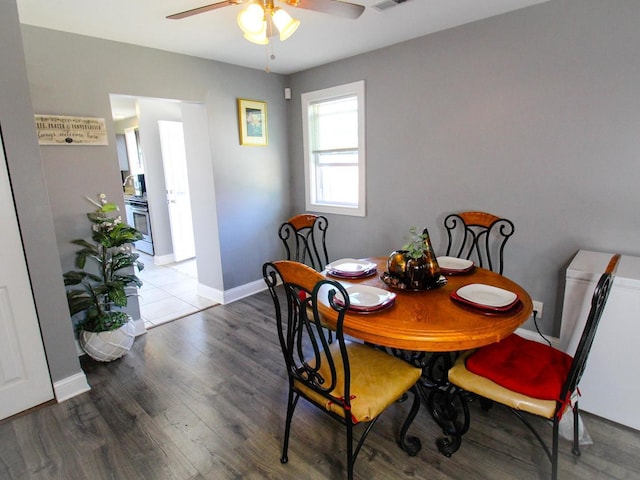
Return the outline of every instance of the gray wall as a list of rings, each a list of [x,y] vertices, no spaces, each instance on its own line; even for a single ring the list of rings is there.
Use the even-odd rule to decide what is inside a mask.
[[[367,90],[368,214],[365,218],[331,216],[330,246],[334,256],[384,255],[399,246],[410,224],[429,226],[437,249],[442,243],[441,221],[447,212],[481,208],[512,219],[518,229],[508,248],[506,273],[545,303],[543,330],[558,334],[563,271],[579,247],[640,255],[640,231],[636,212],[640,115],[639,3],[632,1],[559,0],[429,36],[285,78],[277,75],[129,45],[25,26],[22,31],[33,110],[29,104],[14,1],[0,3],[2,78],[0,94],[0,120],[46,349],[54,381],[75,373],[78,366],[60,278],[60,261],[65,269],[72,264],[73,250],[68,241],[86,232],[84,195],[105,192],[123,206],[115,143],[115,130],[110,118],[109,93],[172,99],[204,104],[207,113],[189,112],[190,117],[206,118],[209,152],[199,150],[200,189],[198,213],[212,219],[200,232],[220,248],[207,259],[223,265],[199,267],[223,272],[206,277],[212,288],[229,289],[259,279],[261,263],[282,253],[273,232],[286,216],[304,209],[299,93],[364,78]],[[37,147],[32,119],[35,113],[99,116],[107,119],[109,147]],[[269,147],[238,146],[236,103],[238,97],[268,101]],[[295,95],[288,103],[281,98],[285,81]]]
[[[330,216],[330,248],[334,258],[385,255],[402,244],[405,231],[413,224],[428,227],[438,254],[444,252],[442,220],[447,213],[465,210],[484,210],[512,219],[517,229],[507,248],[505,274],[523,285],[533,298],[544,302],[542,329],[558,336],[564,273],[572,257],[580,248],[640,255],[639,201],[640,153],[640,1],[558,0],[446,31],[290,76],[288,84],[295,94],[290,104],[289,147],[291,159],[294,210],[304,210],[304,188],[300,93],[363,79],[366,83],[367,171],[368,210],[366,218]]]
[[[33,113],[31,106],[17,10],[15,2],[2,0],[0,4],[0,91],[0,127],[5,149],[6,157],[33,293],[51,376],[54,382],[81,372],[75,348],[73,333],[67,306],[50,206],[36,134]]]
[[[3,126],[10,166],[23,231],[27,231],[26,246],[50,369],[54,382],[76,373],[79,369],[61,276],[61,272],[72,268],[75,249],[69,242],[73,238],[88,236],[86,214],[89,206],[83,196],[105,193],[125,211],[109,97],[109,93],[180,100],[204,105],[206,113],[190,111],[189,117],[208,120],[205,132],[185,132],[186,137],[198,137],[199,170],[197,199],[209,202],[196,208],[194,219],[208,223],[197,230],[196,246],[202,254],[198,267],[200,282],[214,289],[226,290],[260,279],[262,262],[279,255],[280,245],[270,238],[274,225],[286,218],[290,210],[289,200],[286,116],[282,76],[160,51],[21,25],[24,60],[19,49],[20,33],[14,1],[1,3],[12,15],[1,15],[3,68],[2,103]],[[33,113],[104,117],[107,124],[109,146],[43,146],[38,149],[33,121]],[[270,145],[266,147],[241,147],[238,140],[237,98],[260,99],[268,103]],[[33,108],[28,103],[28,90],[24,78],[28,78]],[[205,238],[223,231],[219,238]]]
[[[23,25],[22,30],[34,109],[38,113],[96,116],[107,119],[109,147],[41,147],[63,268],[71,265],[74,248],[68,244],[69,240],[85,234],[86,227],[84,195],[105,192],[124,207],[115,144],[115,128],[111,119],[109,93],[203,103],[207,109],[209,144],[213,173],[209,189],[216,192],[220,254],[222,265],[199,265],[199,272],[208,268],[222,270],[223,285],[207,285],[227,290],[261,278],[260,268],[264,261],[273,257],[280,248],[275,239],[265,241],[265,234],[289,212],[288,168],[286,147],[286,106],[282,96],[284,77],[255,70],[114,42]],[[269,147],[242,147],[238,142],[237,98],[253,98],[268,102],[269,126]],[[209,239],[209,245],[217,244],[217,239]]]

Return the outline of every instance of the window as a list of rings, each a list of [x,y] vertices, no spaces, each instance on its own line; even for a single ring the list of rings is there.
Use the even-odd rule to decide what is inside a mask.
[[[365,216],[365,208],[364,91],[364,80],[349,84],[302,94],[303,137],[305,169],[306,210],[310,211],[358,216]]]

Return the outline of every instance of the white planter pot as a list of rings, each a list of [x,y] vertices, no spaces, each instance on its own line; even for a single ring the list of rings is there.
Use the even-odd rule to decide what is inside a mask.
[[[126,354],[130,349],[133,344],[135,336],[135,327],[134,322],[130,320],[120,328],[112,331],[104,332],[95,332],[81,331],[78,338],[80,346],[90,357],[98,361],[107,362],[115,360]]]

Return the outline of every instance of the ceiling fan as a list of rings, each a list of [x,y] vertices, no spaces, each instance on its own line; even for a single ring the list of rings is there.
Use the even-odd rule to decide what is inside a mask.
[[[295,7],[340,16],[347,18],[355,19],[359,17],[366,8],[362,5],[355,4],[337,0],[279,0],[283,3]],[[273,9],[274,0],[226,0],[215,3],[192,9],[167,16],[168,19],[180,19],[228,6],[237,5],[248,3],[256,3],[265,8],[269,8]]]

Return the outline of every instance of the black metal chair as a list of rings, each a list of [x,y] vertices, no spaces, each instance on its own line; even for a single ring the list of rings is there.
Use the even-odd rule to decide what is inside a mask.
[[[504,266],[504,248],[507,241],[514,233],[514,225],[510,220],[498,217],[490,213],[475,211],[469,211],[449,215],[445,218],[444,223],[448,239],[446,255],[473,260],[479,266],[502,274]]]
[[[328,221],[325,217],[312,214],[300,214],[290,218],[280,226],[278,234],[284,245],[286,253],[286,260],[290,260],[303,263],[318,271],[322,271],[329,262],[328,251],[326,245],[326,235],[328,227]],[[323,325],[327,330],[326,334],[330,344],[334,338],[331,329],[323,321]]]
[[[465,392],[471,392],[491,401],[483,404],[487,407],[493,402],[505,405],[529,428],[543,447],[552,464],[552,479],[557,479],[559,425],[562,416],[570,407],[573,411],[573,455],[580,456],[578,429],[578,401],[576,393],[610,290],[620,255],[614,255],[599,280],[593,294],[590,311],[578,345],[573,357],[546,344],[524,339],[514,334],[501,341],[462,355],[448,373],[449,382]],[[528,421],[525,413],[551,420],[553,424],[552,445],[551,451],[540,435]]]
[[[415,388],[422,370],[383,352],[363,344],[346,341],[343,332],[344,317],[349,305],[348,293],[340,283],[326,279],[308,266],[291,260],[263,264],[263,275],[274,302],[277,330],[288,376],[289,390],[281,463],[288,462],[288,448],[293,414],[300,396],[346,426],[347,454],[347,479],[352,480],[354,464],[363,443],[382,412],[412,390],[414,402],[400,431],[399,444],[409,455],[416,455],[421,447],[419,439],[405,436],[419,409],[420,399]],[[328,318],[335,318],[336,341],[330,345],[321,331],[320,311]],[[355,448],[353,444],[354,426],[361,423],[366,425]]]
[[[286,259],[295,261],[306,264],[318,271],[322,271],[329,262],[328,254],[326,244],[326,234],[328,226],[328,220],[323,216],[319,216],[312,214],[299,214],[291,218],[281,225],[279,229],[279,236],[283,243],[286,251]]]

